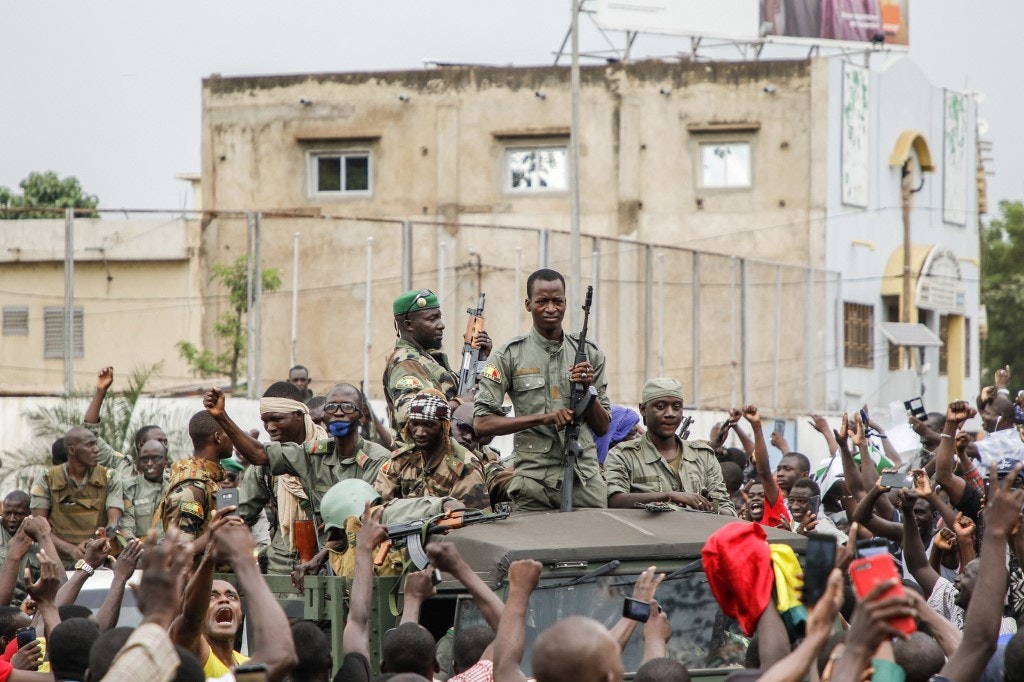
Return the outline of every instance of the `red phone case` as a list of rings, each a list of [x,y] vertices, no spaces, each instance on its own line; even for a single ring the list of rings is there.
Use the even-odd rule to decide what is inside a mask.
[[[894,561],[890,555],[885,554],[856,559],[850,562],[849,569],[852,584],[859,598],[863,599],[876,585],[891,579],[898,580],[894,586],[881,595],[882,599],[905,594],[903,586],[899,579]],[[895,618],[889,621],[892,626],[908,635],[916,631],[916,621],[910,617]]]

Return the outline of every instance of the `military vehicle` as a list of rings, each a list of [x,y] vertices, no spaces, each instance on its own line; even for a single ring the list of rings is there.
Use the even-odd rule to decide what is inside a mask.
[[[539,587],[530,600],[523,668],[527,675],[534,641],[538,633],[557,620],[575,614],[590,616],[611,627],[621,615],[624,596],[629,596],[639,574],[652,564],[668,575],[655,596],[671,620],[673,635],[668,645],[669,655],[685,664],[695,679],[720,680],[743,663],[747,642],[736,622],[723,615],[713,597],[699,561],[706,538],[735,518],[681,510],[658,513],[643,510],[585,509],[569,513],[545,512],[514,514],[504,520],[461,528],[443,536],[433,536],[429,542],[451,542],[480,577],[504,599],[508,566],[517,559],[534,559],[544,564]],[[291,615],[331,622],[335,666],[340,665],[342,628],[347,614],[344,577],[306,577],[304,597],[297,595],[286,576],[266,576]],[[448,576],[443,576],[437,596],[423,605],[420,621],[440,639],[450,627],[457,630],[484,622],[464,588]],[[371,624],[371,659],[376,670],[383,635],[400,621],[401,581],[396,577],[376,577]],[[642,656],[642,627],[637,629],[623,655],[626,672],[636,671]],[[788,544],[802,556],[806,543],[805,537],[785,531],[765,528],[769,542]]]

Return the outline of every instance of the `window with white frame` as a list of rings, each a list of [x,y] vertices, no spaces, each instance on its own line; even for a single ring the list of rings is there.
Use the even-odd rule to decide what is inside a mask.
[[[367,151],[348,151],[344,152],[316,152],[310,154],[310,174],[312,194],[328,194],[369,193],[371,189],[371,154]]]
[[[506,149],[505,160],[505,190],[513,192],[562,192],[568,189],[568,156],[566,146],[548,146],[546,147],[519,147]]]
[[[64,307],[45,307],[44,312],[44,358],[64,358],[65,311]],[[84,356],[84,342],[83,309],[79,307],[74,307],[72,317],[72,324],[73,330],[72,343],[73,357],[80,358]]]
[[[751,151],[749,142],[723,142],[719,143],[700,143],[701,175],[701,188],[746,188],[752,186]]]

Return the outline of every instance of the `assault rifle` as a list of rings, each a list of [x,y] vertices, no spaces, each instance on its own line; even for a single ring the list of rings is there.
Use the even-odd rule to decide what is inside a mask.
[[[378,566],[382,566],[388,553],[393,548],[406,548],[412,562],[420,571],[430,563],[424,548],[431,535],[446,534],[452,530],[479,523],[486,523],[506,519],[510,515],[511,507],[508,503],[502,503],[496,506],[497,511],[493,514],[487,514],[479,510],[465,509],[450,511],[435,516],[409,521],[385,525],[388,539],[379,546],[373,562]]]
[[[570,396],[570,408],[573,412],[573,420],[566,426],[566,443],[563,461],[563,473],[561,485],[561,499],[560,512],[572,511],[575,463],[582,454],[582,449],[579,443],[580,425],[597,392],[582,383],[577,382],[572,384]],[[573,365],[575,365],[588,360],[586,349],[589,318],[593,296],[593,286],[588,286],[584,304],[582,308],[584,312],[583,326],[579,336],[579,342]]]
[[[485,300],[485,293],[480,293],[477,308],[468,308],[466,312],[470,315],[464,335],[464,344],[462,354],[462,364],[459,377],[459,386],[458,390],[460,394],[471,392],[478,382],[482,364],[480,360],[480,349],[473,339],[483,329],[484,321],[483,317]]]

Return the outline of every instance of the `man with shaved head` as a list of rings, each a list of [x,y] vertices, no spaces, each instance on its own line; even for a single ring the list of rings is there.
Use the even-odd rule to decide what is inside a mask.
[[[532,662],[533,674],[538,682],[612,682],[623,679],[624,671],[620,656],[619,644],[602,624],[595,620],[581,616],[572,616],[555,623],[540,634],[533,652]]]
[[[139,472],[127,480],[124,485],[125,511],[121,521],[121,530],[134,537],[145,538],[151,526],[154,513],[169,488],[169,476],[165,475],[168,459],[166,446],[159,440],[153,439],[145,442],[139,450],[137,465]],[[157,532],[162,535],[162,528]]]

